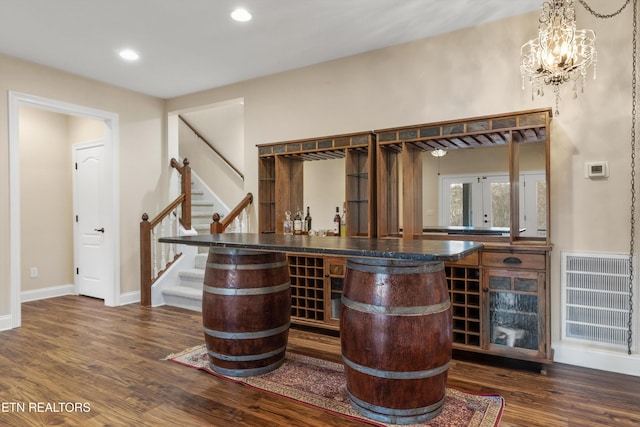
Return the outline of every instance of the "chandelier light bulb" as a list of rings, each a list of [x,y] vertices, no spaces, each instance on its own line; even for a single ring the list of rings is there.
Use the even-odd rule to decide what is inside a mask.
[[[573,89],[574,97],[577,97],[578,84],[582,91],[588,68],[593,64],[594,68],[593,74],[596,78],[595,68],[597,57],[595,42],[595,33],[591,30],[576,30],[574,0],[551,0],[543,3],[538,28],[538,37],[527,42],[521,47],[522,61],[521,65],[522,83],[522,88],[525,89],[525,80],[528,80],[532,88],[532,101],[536,95],[540,96],[544,95],[543,85],[552,85],[556,99],[555,113],[559,115],[560,85],[566,82],[574,81]]]

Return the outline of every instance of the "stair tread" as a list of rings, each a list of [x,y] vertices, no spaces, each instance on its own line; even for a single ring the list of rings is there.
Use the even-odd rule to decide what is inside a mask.
[[[182,279],[184,277],[187,278],[204,278],[204,269],[193,267],[195,268],[189,268],[180,270],[179,275]]]
[[[179,296],[184,297],[188,297],[193,299],[202,300],[202,291],[194,288],[183,286],[169,286],[162,290],[163,295]]]

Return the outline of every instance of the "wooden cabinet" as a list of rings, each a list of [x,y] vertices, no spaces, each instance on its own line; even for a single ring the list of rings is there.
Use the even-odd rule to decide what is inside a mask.
[[[260,233],[283,233],[284,212],[303,207],[303,172],[305,162],[345,158],[345,195],[347,232],[347,236],[375,237],[377,220],[376,183],[375,135],[370,132],[331,136],[304,140],[287,141],[278,143],[258,145],[259,155],[258,211]]]
[[[478,239],[478,234],[487,240],[513,243],[524,242],[536,242],[543,245],[549,243],[549,154],[551,109],[540,109],[489,116],[376,130],[377,144],[378,237],[397,236],[407,239],[426,238],[452,238],[447,235],[424,233],[425,228],[453,226],[465,228],[466,234],[456,230],[456,239]],[[445,203],[442,178],[446,176],[477,180],[477,183],[454,183],[461,187],[459,199]],[[444,150],[448,155],[435,159],[431,154],[436,150]],[[502,229],[493,236],[488,236],[487,228]],[[529,193],[525,191],[527,176],[531,180]],[[494,201],[499,198],[499,208],[494,212]],[[425,164],[431,165],[428,173],[423,169]],[[486,176],[498,178],[504,181],[496,182]],[[484,190],[474,184],[486,184]],[[528,200],[529,210],[522,209]],[[426,193],[430,198],[423,201]]]
[[[505,247],[491,247],[458,261],[445,263],[445,273],[451,302],[453,347],[457,349],[537,362],[548,363],[552,361],[548,301],[549,295],[547,271],[548,249],[525,249]],[[329,330],[339,330],[340,306],[346,268],[346,259],[342,257],[288,253],[292,292],[292,322]]]
[[[375,193],[375,155],[370,155],[368,150],[359,150],[351,149],[346,151],[345,163],[346,175],[346,188],[347,236],[362,236],[367,237],[376,235],[376,219],[377,215],[375,203],[376,198]]]
[[[550,344],[549,276],[550,227],[549,220],[549,154],[551,109],[526,111],[332,136],[259,145],[259,233],[283,233],[284,211],[303,206],[303,174],[305,162],[327,159],[345,158],[345,196],[348,236],[420,239],[473,240],[486,243],[485,250],[462,260],[445,263],[445,273],[450,291],[454,348],[532,361],[549,362],[553,359]],[[465,166],[494,168],[493,157],[499,158],[504,182],[494,183],[502,189],[503,224],[486,226],[484,216],[469,226],[457,228],[438,224],[433,227],[424,223],[425,217],[439,210],[434,183],[442,178],[439,165],[454,160],[454,151],[466,157]],[[289,254],[292,289],[292,322],[339,331],[339,310],[346,260],[337,257]],[[436,149],[443,149],[451,153],[439,160],[428,154]],[[462,202],[472,207],[470,191],[462,187]],[[466,171],[461,164],[454,163],[452,169],[462,175]],[[463,208],[459,217],[469,219],[472,215]],[[531,177],[536,172],[532,186],[522,176]],[[532,195],[534,202],[523,208]],[[437,174],[433,169],[434,162],[438,164]],[[422,167],[431,161],[430,169]]]
[[[341,305],[341,299],[343,291],[346,268],[346,258],[325,258],[324,262],[325,266],[325,295],[328,295],[325,299],[325,312],[327,315],[327,322],[333,328],[339,328],[340,313]]]
[[[549,154],[551,109],[540,109],[519,112],[377,130],[377,159],[378,237],[397,237],[409,239],[475,240],[488,245],[479,256],[444,265],[452,306],[454,348],[540,362],[549,362],[553,359],[550,347],[549,277],[550,230],[549,223]],[[449,153],[436,159],[429,154],[438,148]],[[445,201],[445,189],[454,195],[453,187],[458,188],[454,205],[452,196]],[[494,188],[501,204],[494,212]],[[494,225],[490,219],[495,216],[502,219],[500,225]],[[452,181],[461,177],[470,182]],[[489,172],[498,172],[488,179]]]
[[[482,300],[484,323],[485,349],[493,354],[527,360],[548,362],[552,360],[550,342],[548,269],[548,251],[534,253],[517,250],[488,249],[482,252],[483,275],[482,282]]]
[[[276,189],[275,158],[260,158],[259,161],[258,206],[258,217],[259,229],[265,233],[274,233],[276,222]]]
[[[487,246],[481,252],[456,262],[449,262],[444,265],[451,299],[453,324],[453,348],[512,358],[547,363],[552,361],[550,342],[548,271],[549,248],[523,248],[506,246]]]

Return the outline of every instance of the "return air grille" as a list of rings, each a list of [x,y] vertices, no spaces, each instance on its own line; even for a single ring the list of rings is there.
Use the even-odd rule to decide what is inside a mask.
[[[562,339],[596,344],[618,348],[627,346],[629,311],[629,256],[624,254],[591,254],[562,252]],[[634,276],[633,288],[636,289],[636,280]],[[636,261],[634,256],[634,266]]]

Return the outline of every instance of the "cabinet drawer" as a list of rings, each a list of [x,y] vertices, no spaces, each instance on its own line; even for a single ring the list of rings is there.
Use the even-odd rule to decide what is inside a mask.
[[[482,265],[488,267],[512,268],[523,269],[531,269],[544,270],[546,267],[546,256],[542,254],[520,253],[502,252],[482,252]]]
[[[479,263],[479,252],[475,252],[459,260],[452,261],[448,261],[447,260],[446,265],[456,265],[473,266],[477,266]]]

